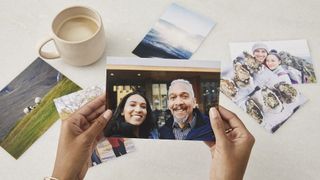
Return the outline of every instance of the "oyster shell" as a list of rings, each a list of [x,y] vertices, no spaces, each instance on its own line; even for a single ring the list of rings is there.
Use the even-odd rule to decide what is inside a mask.
[[[286,103],[290,103],[294,102],[298,95],[298,93],[296,89],[289,84],[284,82],[281,82],[274,85],[274,86],[279,92],[283,101]]]
[[[265,86],[261,88],[261,94],[263,98],[264,105],[266,106],[268,110],[271,110],[278,113],[279,112],[281,112],[284,108],[282,103],[279,98],[272,90]]]
[[[223,93],[230,98],[231,98],[235,97],[238,91],[237,87],[236,86],[232,80],[222,79],[220,81],[220,89],[222,93]]]
[[[260,124],[262,123],[263,118],[263,114],[262,112],[256,103],[253,99],[249,98],[245,103],[246,107],[246,112],[251,116]]]
[[[248,85],[249,83],[250,85],[250,80],[251,76],[249,70],[248,70],[246,65],[243,65],[239,63],[238,63],[234,64],[235,75],[234,80],[234,81],[238,87],[244,87]]]
[[[251,74],[259,72],[262,68],[262,64],[253,57],[253,56],[246,52],[243,52],[244,56],[245,56],[244,61],[244,63],[248,68]]]
[[[244,57],[243,56],[239,56],[237,57],[233,60],[233,64],[240,63],[240,64],[244,64]]]

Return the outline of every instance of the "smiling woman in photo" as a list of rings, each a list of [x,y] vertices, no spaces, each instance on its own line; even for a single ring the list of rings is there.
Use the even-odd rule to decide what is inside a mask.
[[[111,120],[105,129],[104,133],[106,137],[117,137],[140,138],[148,138],[157,139],[158,135],[155,121],[152,114],[152,110],[150,104],[148,100],[145,96],[138,92],[132,92],[123,97],[123,98],[116,109]]]
[[[289,74],[281,65],[282,63],[282,61],[280,57],[276,52],[272,52],[271,54],[270,52],[265,61],[266,65],[271,71],[277,75],[280,80],[281,81],[285,82],[289,84],[292,84]]]

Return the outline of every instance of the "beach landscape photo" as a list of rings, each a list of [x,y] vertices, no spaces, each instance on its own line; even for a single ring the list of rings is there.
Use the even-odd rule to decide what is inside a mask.
[[[133,51],[132,53],[140,57],[155,57],[173,59],[189,59],[192,55],[198,48],[215,24],[212,20],[190,11],[176,4],[172,4],[159,19],[143,39]]]

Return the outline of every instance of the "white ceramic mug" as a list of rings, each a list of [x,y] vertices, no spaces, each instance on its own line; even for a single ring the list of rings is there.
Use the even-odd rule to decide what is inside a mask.
[[[95,62],[103,55],[106,45],[105,34],[102,21],[100,15],[94,10],[88,7],[80,6],[75,6],[64,9],[60,12],[54,19],[52,23],[51,30],[52,30],[51,35],[47,38],[39,45],[37,49],[40,57],[46,59],[55,59],[60,58],[67,63],[72,65],[79,66],[83,66],[91,64]],[[44,45],[53,40],[57,51],[55,52],[49,52],[43,51]]]

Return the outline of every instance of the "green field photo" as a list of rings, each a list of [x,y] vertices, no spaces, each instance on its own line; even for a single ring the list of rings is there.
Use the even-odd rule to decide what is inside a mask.
[[[2,116],[0,121],[3,125],[8,119],[13,116],[16,110],[16,114],[22,114],[20,119],[12,119],[16,122],[14,123],[9,130],[1,140],[0,145],[7,151],[15,158],[17,159],[59,118],[58,112],[56,111],[53,100],[53,99],[82,89],[66,77],[60,74],[58,79],[53,79],[54,76],[48,78],[52,79],[46,79],[34,82],[32,86],[30,86],[28,91],[23,88],[16,88],[19,86],[15,86],[15,90],[4,93],[3,89],[0,93],[0,100],[2,98],[5,100],[0,102],[1,108],[7,108],[10,113],[6,116]],[[45,89],[44,86],[49,88],[42,97],[41,103],[34,109],[28,114],[24,114],[22,112],[23,108],[17,107],[24,103],[23,98],[32,100],[34,96],[39,94],[35,94],[40,88]],[[4,101],[12,102],[12,106],[9,102],[6,107],[4,105]],[[6,95],[12,98],[5,99],[3,97]],[[48,86],[50,80],[56,83],[50,83],[50,86]],[[15,93],[19,91],[18,89],[22,89],[20,93]],[[32,77],[29,82],[33,81]],[[12,97],[10,96],[11,94],[15,94]],[[20,102],[15,100],[22,100]],[[17,96],[17,99],[13,98]]]

